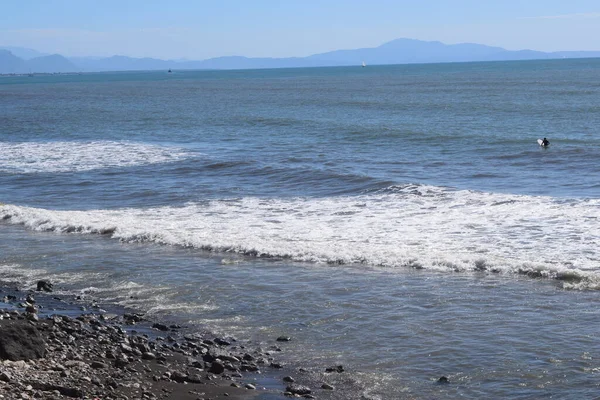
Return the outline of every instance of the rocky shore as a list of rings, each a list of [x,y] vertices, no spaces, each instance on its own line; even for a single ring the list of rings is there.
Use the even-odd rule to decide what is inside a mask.
[[[317,392],[324,394],[318,398],[336,398],[333,385],[317,380],[307,370],[305,382],[320,386],[315,390],[286,373],[285,366],[273,357],[282,349],[278,346],[290,338],[284,337],[274,338],[273,343],[268,349],[250,348],[229,337],[217,337],[206,332],[189,332],[179,326],[146,320],[143,314],[132,312],[110,312],[93,303],[83,306],[79,303],[51,295],[52,284],[40,280],[36,291],[23,292],[16,288],[0,288],[0,295],[3,301],[0,305],[0,399],[100,399],[104,400],[159,399],[195,400],[210,399],[282,399],[292,397],[317,398]],[[341,365],[326,369],[325,374],[339,374],[345,370]]]

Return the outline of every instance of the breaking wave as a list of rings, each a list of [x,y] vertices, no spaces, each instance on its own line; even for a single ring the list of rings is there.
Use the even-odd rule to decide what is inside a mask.
[[[484,271],[525,274],[535,277],[547,277],[562,280],[565,287],[600,287],[600,259],[597,254],[597,246],[600,241],[600,200],[564,199],[452,190],[430,186],[409,185],[388,188],[368,195],[346,197],[280,199],[242,198],[187,204],[182,207],[78,211],[58,211],[9,205],[0,205],[0,216],[6,223],[21,224],[32,230],[66,233],[104,234],[125,242],[145,242],[202,249],[209,251],[241,254],[255,257],[280,258],[312,263],[359,264],[387,267],[408,267],[441,271]]]

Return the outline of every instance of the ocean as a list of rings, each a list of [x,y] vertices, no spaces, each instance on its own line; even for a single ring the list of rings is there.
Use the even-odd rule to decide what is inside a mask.
[[[409,399],[481,399],[594,398],[600,388],[600,252],[600,59],[232,71],[161,71],[0,77],[0,278],[28,289],[39,279],[51,279],[57,291],[143,311],[152,317],[233,336],[266,347],[280,334],[292,337],[281,356],[291,365],[325,367],[342,364],[360,390],[352,395],[336,390],[318,398]],[[546,137],[551,144],[545,149],[535,140]],[[436,383],[442,375],[449,378],[449,384]]]

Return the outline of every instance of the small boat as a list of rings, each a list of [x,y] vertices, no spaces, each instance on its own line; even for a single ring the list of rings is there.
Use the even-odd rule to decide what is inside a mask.
[[[363,60],[362,65],[362,67],[366,67],[366,64]]]
[[[172,73],[172,70],[170,69],[169,68],[168,73]]]

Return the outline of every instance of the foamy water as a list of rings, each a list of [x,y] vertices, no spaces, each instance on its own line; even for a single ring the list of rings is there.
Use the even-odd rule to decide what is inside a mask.
[[[444,271],[480,271],[534,273],[544,276],[569,280],[581,278],[593,287],[597,286],[600,271],[596,248],[600,240],[600,201],[496,194],[454,190],[425,186],[408,186],[403,188],[390,188],[382,193],[352,197],[277,199],[246,198],[191,204],[181,207],[165,207],[146,209],[71,211],[57,211],[6,205],[0,206],[0,217],[10,223],[23,225],[34,230],[64,233],[109,234],[112,238],[127,242],[150,242],[173,246],[190,247],[218,252],[231,252],[259,257],[281,257],[297,261],[324,263],[363,264],[388,267],[413,267]]]
[[[182,148],[160,146],[131,142],[104,141],[82,142],[74,141],[72,142],[28,142],[14,143],[0,142],[0,171],[10,173],[43,173],[78,172],[100,169],[126,167],[173,162],[192,156]]]

